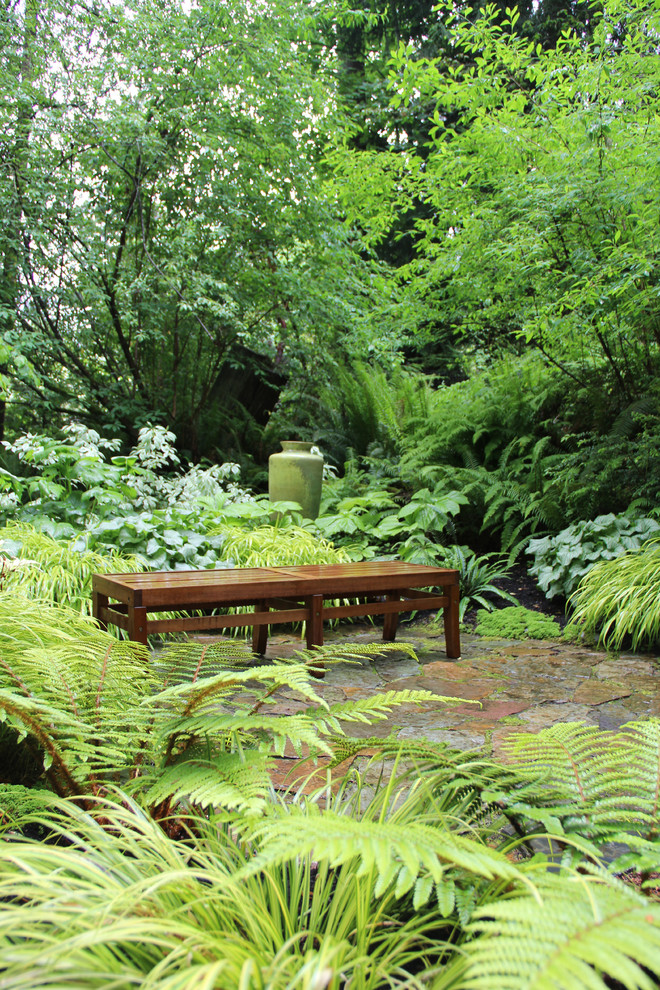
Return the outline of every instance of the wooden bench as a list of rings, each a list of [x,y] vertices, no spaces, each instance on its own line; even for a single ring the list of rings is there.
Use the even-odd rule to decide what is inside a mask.
[[[113,624],[126,631],[130,639],[146,644],[150,634],[183,631],[188,632],[246,626],[253,626],[253,651],[265,654],[269,624],[302,621],[306,622],[306,643],[308,648],[323,645],[323,620],[353,616],[384,615],[383,640],[394,641],[400,612],[427,609],[443,609],[446,655],[452,659],[460,656],[459,619],[459,571],[394,561],[370,561],[344,564],[111,574],[93,574],[93,614],[103,629]],[[213,612],[218,609],[251,606],[255,609],[250,613],[186,615],[174,618],[151,618],[157,612]],[[420,589],[436,588],[437,592]]]

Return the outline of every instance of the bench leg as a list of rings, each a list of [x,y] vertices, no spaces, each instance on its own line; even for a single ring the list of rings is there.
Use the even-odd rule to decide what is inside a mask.
[[[459,587],[456,585],[451,585],[446,588],[447,596],[449,600],[449,604],[443,611],[444,628],[446,644],[446,653],[448,658],[453,659],[459,658],[461,654],[460,645],[459,598]]]
[[[324,641],[323,630],[323,619],[322,615],[323,607],[323,599],[321,595],[315,595],[305,600],[308,610],[308,617],[306,625],[306,644],[308,649],[318,646],[322,646]]]
[[[264,655],[266,651],[268,636],[268,624],[253,626],[252,649],[255,654]],[[260,601],[255,603],[254,610],[256,612],[262,611],[267,612],[269,607],[267,601]]]
[[[384,617],[383,634],[383,640],[391,642],[395,640],[399,619],[399,611],[385,613]],[[387,601],[400,601],[400,595],[395,593],[388,593],[385,597]]]
[[[308,610],[308,617],[306,625],[306,645],[308,650],[312,650],[315,647],[323,646],[324,639],[323,634],[323,597],[320,595],[315,595],[305,600]],[[323,678],[325,674],[325,666],[320,662],[311,666],[311,673],[318,678]]]
[[[148,645],[147,628],[147,610],[143,607],[128,607],[128,635],[130,640],[141,643],[146,646]]]
[[[93,609],[93,616],[96,620],[99,627],[102,631],[107,631],[108,627],[107,618],[108,596],[102,594],[94,590],[92,595]]]

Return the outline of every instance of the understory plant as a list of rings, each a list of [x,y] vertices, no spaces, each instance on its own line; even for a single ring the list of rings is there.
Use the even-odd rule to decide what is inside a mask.
[[[6,824],[1,849],[0,971],[7,984],[24,990],[50,987],[59,975],[72,990],[112,985],[169,988],[341,990],[346,987],[454,990],[516,990],[558,986],[565,990],[604,990],[617,980],[632,990],[649,990],[660,973],[660,906],[646,895],[654,882],[643,875],[657,860],[659,723],[655,720],[606,733],[591,726],[569,725],[513,737],[502,763],[430,743],[341,739],[336,757],[352,758],[368,746],[385,764],[374,788],[356,767],[308,797],[292,786],[285,802],[274,795],[260,813],[244,808],[183,815],[174,839],[133,798],[111,788],[85,806],[53,797]],[[626,843],[627,851],[607,866],[601,854],[610,840]],[[639,890],[617,879],[616,873],[631,868],[641,871]],[[22,836],[27,827],[37,827],[47,843]]]
[[[616,558],[628,550],[636,549],[660,530],[660,524],[654,518],[638,517],[627,514],[617,516],[611,513],[588,521],[575,523],[555,535],[531,540],[526,552],[534,558],[529,567],[529,573],[535,577],[548,598],[559,596],[569,598],[584,577],[596,563]]]
[[[348,552],[329,541],[318,537],[302,526],[265,524],[248,529],[242,526],[225,525],[218,531],[223,540],[223,557],[235,566],[252,567],[316,564],[341,563],[350,559]]]
[[[24,523],[8,523],[0,531],[0,587],[4,590],[14,590],[30,598],[60,603],[89,616],[92,607],[91,588],[91,576],[95,573],[118,573],[144,570],[146,562],[138,556],[122,553],[109,549],[101,553],[81,547],[79,539],[57,539]]]
[[[481,609],[477,612],[477,620],[475,631],[478,635],[486,637],[513,639],[558,639],[561,635],[561,629],[559,623],[549,616],[518,605],[488,611]]]
[[[360,493],[345,497],[342,482],[329,487],[322,500],[321,512],[315,523],[315,527],[325,539],[331,539],[343,547],[353,559],[368,559],[378,556],[396,556],[410,562],[436,565],[444,552],[447,532],[451,530],[453,518],[467,501],[466,496],[454,490],[421,488],[406,499],[394,491],[370,487]],[[339,498],[334,497],[334,488],[341,494]]]
[[[0,705],[5,723],[41,763],[43,789],[1,788],[0,847],[0,972],[7,985],[25,990],[64,983],[73,990],[137,985],[158,990],[331,988],[464,990],[556,986],[571,990],[603,990],[616,979],[634,990],[647,990],[660,974],[660,907],[647,896],[658,857],[660,721],[635,722],[614,733],[576,724],[511,736],[501,760],[418,739],[350,738],[350,724],[381,720],[398,704],[442,704],[430,691],[403,691],[334,703],[323,698],[309,673],[319,653],[303,651],[291,660],[262,665],[236,646],[179,645],[152,657],[139,644],[118,644],[79,614],[0,594]],[[351,663],[383,649],[347,646],[323,649],[324,662]],[[270,773],[285,752],[291,769],[278,796]],[[617,874],[632,869],[639,874],[639,890],[622,883]],[[612,842],[622,850],[612,862],[604,857]]]
[[[583,578],[570,601],[573,610],[572,622],[585,632],[597,634],[599,641],[611,649],[617,650],[628,644],[633,650],[656,647],[660,641],[660,539],[656,538],[648,541],[638,549],[630,550],[613,559],[595,563]]]
[[[165,822],[180,804],[263,810],[269,786],[268,766],[271,754],[282,753],[287,743],[298,753],[303,746],[313,753],[332,753],[327,736],[343,732],[343,723],[379,721],[399,704],[436,704],[440,699],[430,691],[391,691],[366,699],[330,705],[316,691],[313,674],[318,663],[330,664],[377,654],[395,647],[382,645],[332,646],[301,652],[291,661],[256,664],[243,643],[202,645],[190,642],[168,646],[152,662],[145,647],[131,642],[119,642],[66,609],[35,603],[5,591],[0,596],[0,709],[4,723],[37,764],[41,761],[44,782],[55,794],[88,800],[114,781],[122,780],[127,791],[137,794],[158,820]],[[270,712],[279,691],[296,692],[298,714],[284,718]],[[412,654],[412,648],[399,643],[395,648]],[[59,635],[60,626],[73,631]]]
[[[490,554],[478,556],[467,547],[455,545],[445,548],[441,558],[441,565],[458,571],[460,592],[459,615],[462,622],[467,610],[480,604],[485,611],[492,611],[495,607],[491,599],[496,598],[518,604],[516,597],[504,589],[497,586],[494,582],[508,577],[511,569],[504,562],[501,556]]]

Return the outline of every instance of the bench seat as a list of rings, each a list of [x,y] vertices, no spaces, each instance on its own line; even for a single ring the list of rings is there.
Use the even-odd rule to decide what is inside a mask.
[[[112,623],[127,632],[129,639],[147,644],[148,636],[155,633],[204,631],[242,626],[253,626],[253,648],[256,653],[265,654],[269,624],[305,621],[307,648],[323,645],[323,623],[326,619],[378,615],[384,615],[383,640],[394,641],[400,612],[424,609],[443,609],[446,655],[451,658],[460,657],[459,616],[459,576],[456,570],[392,561],[369,561],[342,564],[105,574],[92,575],[93,614],[103,629]],[[217,614],[184,615],[174,618],[157,618],[158,612],[204,612]],[[253,607],[252,613],[218,614],[217,609]]]

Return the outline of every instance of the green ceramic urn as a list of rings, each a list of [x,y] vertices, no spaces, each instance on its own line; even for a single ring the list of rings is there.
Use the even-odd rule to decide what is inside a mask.
[[[296,441],[281,441],[282,451],[271,455],[269,459],[269,473],[268,477],[269,499],[273,501],[294,501],[301,505],[303,517],[314,519],[318,516],[322,489],[323,457],[318,453],[312,451],[312,443]]]

